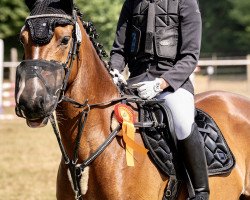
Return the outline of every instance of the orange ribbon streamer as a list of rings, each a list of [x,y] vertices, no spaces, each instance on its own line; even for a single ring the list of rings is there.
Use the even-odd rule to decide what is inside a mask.
[[[126,157],[127,165],[130,166],[134,166],[134,150],[143,154],[147,154],[148,150],[142,146],[135,143],[135,128],[133,123],[134,121],[134,115],[133,111],[130,107],[125,104],[117,104],[114,109],[115,115],[118,121],[118,122],[122,123],[122,131],[123,139],[126,145]]]
[[[134,166],[134,151],[135,151],[139,152],[143,154],[147,154],[148,150],[142,146],[135,143],[135,128],[133,123],[127,121],[123,121],[122,126],[123,138],[126,145],[126,157],[127,165],[130,166]]]

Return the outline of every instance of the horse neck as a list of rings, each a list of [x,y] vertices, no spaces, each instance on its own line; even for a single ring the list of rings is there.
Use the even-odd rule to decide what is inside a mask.
[[[66,96],[67,96],[81,103],[88,99],[90,104],[105,102],[115,98],[119,96],[119,92],[117,88],[114,84],[110,75],[104,64],[97,54],[95,49],[86,32],[82,29],[83,39],[79,51],[78,57],[75,61],[72,70],[72,77],[74,77],[66,92]],[[110,107],[92,109],[89,113],[88,118],[84,130],[84,135],[82,139],[84,148],[85,150],[82,157],[86,157],[91,150],[90,145],[94,149],[103,142],[103,140],[110,131],[110,117],[114,108]],[[70,103],[63,103],[58,106],[57,113],[59,127],[62,134],[62,139],[67,150],[71,154],[72,149],[78,129],[77,128],[78,122],[82,109],[74,108]],[[100,142],[95,140],[95,144],[86,144],[85,141],[94,140],[92,137],[96,137],[100,138]]]
[[[80,63],[78,63],[78,73],[76,78],[78,83],[80,88],[81,86],[81,91],[84,91],[84,96],[90,101],[94,103],[100,102],[108,100],[113,97],[118,95],[118,91],[116,86],[114,84],[111,77],[102,60],[98,56],[96,51],[85,30],[82,30],[83,38],[82,44],[80,47],[79,59]]]

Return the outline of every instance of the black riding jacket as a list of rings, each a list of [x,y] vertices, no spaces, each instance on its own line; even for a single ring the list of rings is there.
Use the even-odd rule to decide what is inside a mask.
[[[189,79],[189,77],[194,70],[197,64],[200,52],[201,34],[201,17],[198,5],[197,0],[155,0],[153,12],[149,8],[150,0],[126,0],[122,8],[117,28],[116,35],[111,53],[111,57],[110,61],[113,68],[117,69],[121,72],[125,67],[127,63],[131,74],[128,83],[131,84],[148,80],[153,80],[157,77],[161,77],[167,81],[170,85],[169,89],[174,91],[181,87],[193,93],[193,86]],[[151,30],[152,34],[147,35]],[[152,26],[152,22],[154,27],[152,32]]]

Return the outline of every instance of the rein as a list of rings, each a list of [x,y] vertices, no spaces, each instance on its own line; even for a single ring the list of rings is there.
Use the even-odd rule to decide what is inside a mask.
[[[89,113],[93,108],[105,106],[109,105],[110,107],[116,103],[123,101],[135,102],[138,97],[132,96],[125,96],[108,101],[94,104],[88,104],[88,99],[82,104],[68,97],[65,96],[61,99],[72,104],[78,108],[84,108],[78,121],[78,132],[76,137],[73,155],[73,159],[70,159],[63,145],[61,140],[60,133],[56,125],[55,119],[52,114],[49,118],[54,131],[56,137],[65,163],[68,167],[72,179],[73,189],[75,193],[75,200],[82,200],[83,197],[80,185],[81,178],[85,168],[91,164],[107,147],[113,140],[121,129],[121,125],[119,125],[113,130],[102,144],[85,160],[81,164],[77,164],[78,160],[78,156],[80,144],[86,121]]]
[[[50,115],[49,118],[51,124],[55,135],[63,158],[65,163],[68,167],[70,174],[72,182],[72,188],[75,194],[75,200],[83,200],[83,195],[81,189],[80,183],[82,175],[86,167],[90,165],[107,147],[113,140],[121,129],[121,125],[119,125],[113,130],[102,144],[85,160],[80,164],[76,163],[78,162],[79,149],[81,140],[88,115],[91,110],[96,107],[100,107],[109,105],[109,106],[127,99],[127,97],[122,97],[114,99],[110,101],[93,104],[89,104],[87,99],[84,103],[80,103],[64,95],[67,85],[68,80],[71,72],[72,66],[76,56],[78,53],[78,49],[80,45],[81,41],[81,34],[79,26],[77,22],[77,15],[75,9],[73,13],[74,26],[74,30],[75,34],[74,33],[73,43],[68,55],[67,60],[63,66],[66,72],[65,78],[63,84],[58,102],[59,103],[63,101],[68,102],[72,104],[77,108],[82,108],[83,110],[79,118],[78,123],[78,130],[75,141],[73,155],[72,160],[68,155],[63,145],[59,131],[53,114]],[[99,44],[94,43],[95,36],[89,36],[95,48],[101,47]],[[105,51],[100,51],[101,55],[105,56]],[[104,62],[106,69],[110,70]],[[90,26],[94,26],[91,23]]]
[[[82,103],[76,101],[64,95],[67,87],[68,80],[70,76],[74,60],[78,54],[80,45],[82,40],[82,37],[79,25],[77,21],[78,14],[81,20],[81,15],[77,10],[73,10],[73,14],[72,17],[67,15],[49,14],[29,16],[26,20],[38,18],[54,17],[67,19],[71,21],[74,27],[72,37],[72,41],[70,49],[65,63],[61,64],[62,67],[65,71],[65,76],[60,89],[58,90],[59,94],[57,98],[57,102],[53,111],[59,103],[63,101],[73,104],[77,108],[83,109],[78,120],[78,131],[74,143],[73,158],[70,158],[63,145],[61,137],[60,132],[56,124],[56,121],[52,112],[48,113],[47,117],[48,117],[53,128],[54,133],[56,137],[63,159],[69,170],[72,181],[72,188],[75,194],[75,200],[82,200],[83,196],[80,184],[81,178],[85,168],[91,164],[107,147],[113,140],[121,129],[121,125],[119,125],[113,130],[102,144],[85,160],[80,164],[78,162],[79,149],[81,140],[84,130],[88,115],[91,110],[97,107],[111,106],[119,102],[127,101],[134,102],[139,97],[133,96],[124,96],[119,87],[118,88],[120,91],[121,97],[105,102],[97,103],[93,104],[89,104],[87,99]],[[90,39],[92,42],[96,50],[101,49],[97,52],[99,57],[107,55],[103,49],[102,51],[102,46],[94,41],[96,34],[94,33],[89,35]],[[89,27],[90,30],[87,29],[87,32],[93,32],[93,24],[82,22],[85,29]],[[106,68],[110,74],[111,67],[103,61]],[[49,65],[52,61],[48,61]],[[27,63],[32,62],[30,61],[26,61]],[[44,60],[39,62],[45,62]],[[26,117],[21,115],[19,116]]]

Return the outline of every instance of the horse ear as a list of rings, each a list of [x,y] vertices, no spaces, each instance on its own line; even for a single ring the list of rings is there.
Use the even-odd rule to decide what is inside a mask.
[[[61,4],[63,5],[63,8],[66,13],[71,15],[74,8],[74,0],[61,0]]]
[[[71,4],[71,8],[73,11],[74,7],[74,0],[69,0],[70,6]]]

